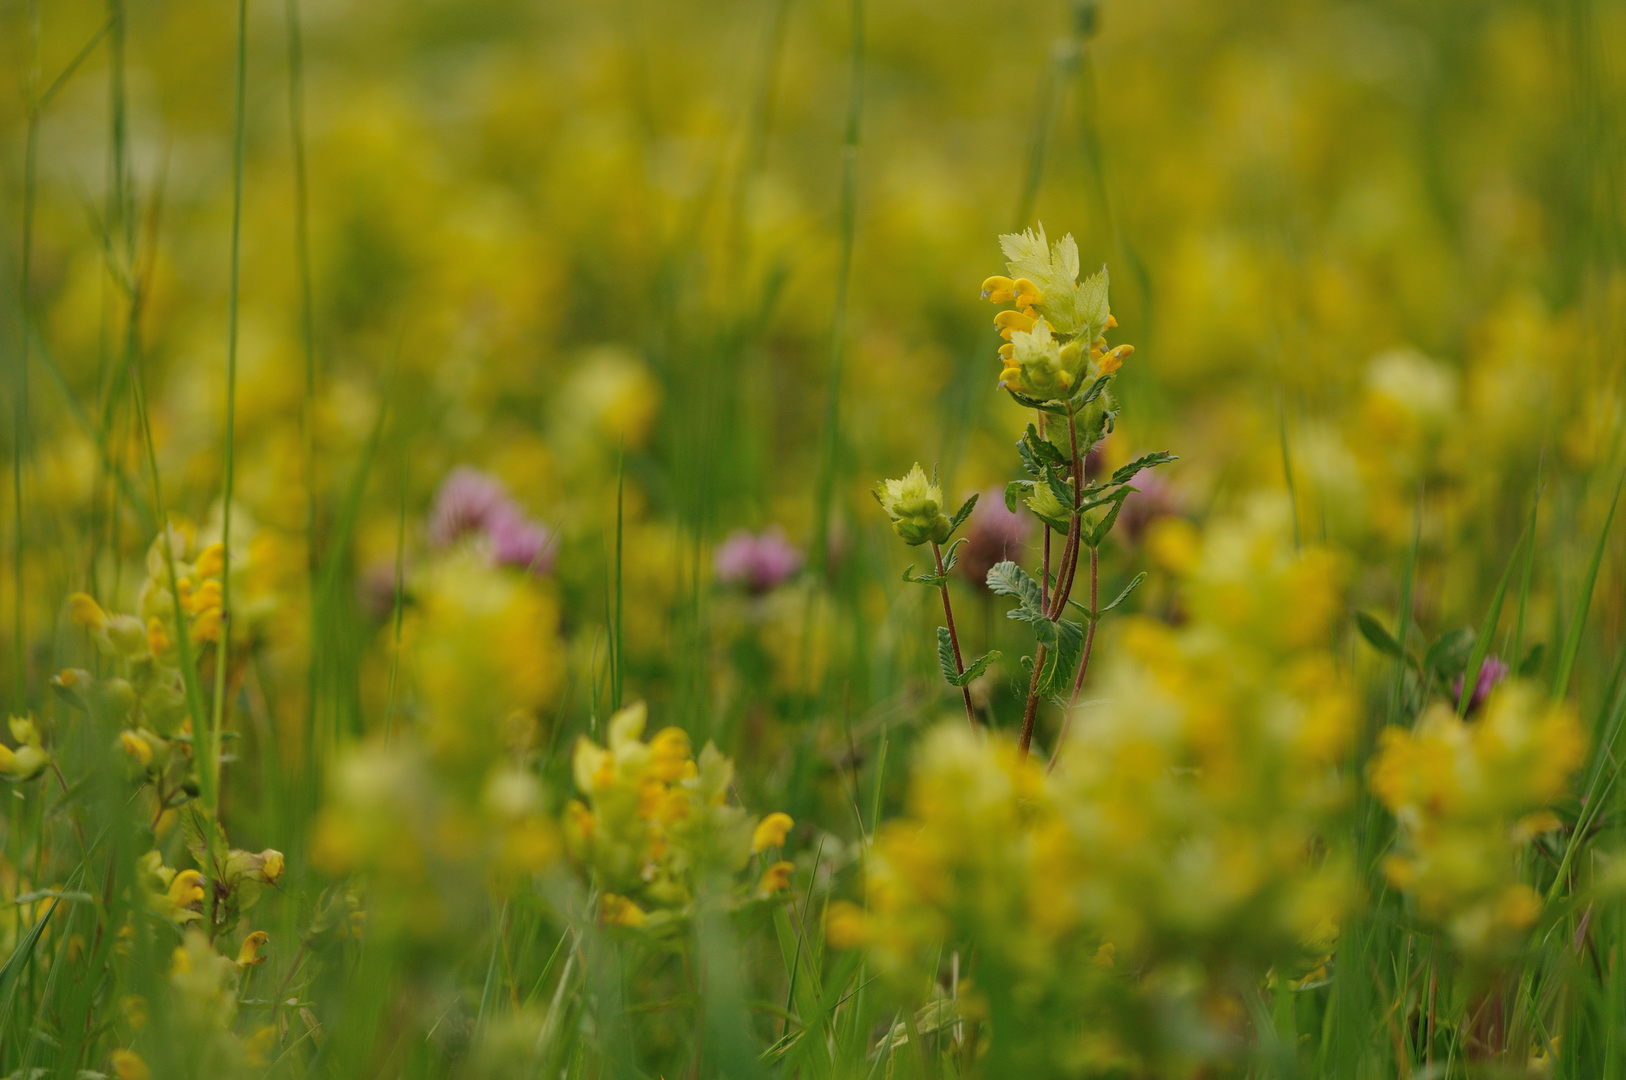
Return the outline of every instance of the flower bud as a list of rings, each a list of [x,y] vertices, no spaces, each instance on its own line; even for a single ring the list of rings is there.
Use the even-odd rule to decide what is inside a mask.
[[[930,481],[917,463],[903,478],[885,481],[875,489],[876,498],[891,519],[895,531],[909,545],[919,545],[928,542],[941,543],[947,539],[950,531],[950,521],[942,512],[942,490]]]

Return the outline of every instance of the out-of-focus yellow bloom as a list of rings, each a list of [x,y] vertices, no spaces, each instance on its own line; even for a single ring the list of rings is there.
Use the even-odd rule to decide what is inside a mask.
[[[779,861],[769,866],[760,877],[757,887],[758,896],[769,896],[787,889],[795,868],[793,863],[786,861]]]
[[[1547,701],[1531,684],[1507,681],[1494,688],[1474,722],[1463,721],[1443,702],[1431,706],[1412,729],[1390,727],[1381,732],[1378,752],[1369,766],[1368,783],[1375,796],[1395,815],[1399,829],[1397,848],[1382,864],[1390,884],[1413,897],[1424,918],[1445,928],[1461,948],[1478,955],[1512,948],[1541,915],[1541,899],[1519,880],[1519,853],[1533,837],[1560,824],[1548,806],[1564,794],[1570,777],[1584,760],[1586,741],[1572,708]]]
[[[134,1052],[121,1048],[113,1050],[110,1056],[110,1063],[115,1077],[119,1080],[151,1080],[153,1074],[144,1059]]]
[[[91,629],[100,629],[106,624],[107,616],[94,599],[85,593],[74,593],[69,598],[69,615],[75,625]]]
[[[644,910],[628,898],[612,893],[605,893],[601,899],[600,908],[600,919],[604,924],[609,925],[635,928],[644,926],[648,920]]]
[[[782,812],[774,812],[765,816],[755,828],[752,841],[752,852],[759,852],[769,847],[778,847],[783,845],[786,835],[794,825],[794,821],[789,815]]]

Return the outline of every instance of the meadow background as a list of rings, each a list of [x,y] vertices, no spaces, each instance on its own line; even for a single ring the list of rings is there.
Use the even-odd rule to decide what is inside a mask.
[[[1626,220],[1622,206],[1626,5],[1596,1],[941,4],[907,0],[687,2],[7,0],[0,10],[0,317],[8,478],[0,597],[0,690],[13,716],[33,715],[52,769],[19,780],[4,803],[0,1068],[21,1075],[529,1076],[986,1075],[1622,1075],[1626,1055],[1626,936],[1620,894],[1586,877],[1620,846],[1614,739],[1625,707],[1626,529],[1608,530],[1626,454]],[[942,1009],[977,950],[968,939],[912,972],[822,941],[827,907],[865,897],[864,869],[882,821],[927,813],[908,787],[927,734],[962,707],[937,674],[937,598],[898,580],[912,561],[869,496],[877,480],[934,465],[950,503],[984,491],[972,528],[1018,471],[1011,449],[1030,418],[1003,394],[982,279],[1004,271],[996,236],[1041,222],[1111,274],[1114,339],[1137,348],[1114,385],[1121,415],[1100,453],[1111,468],[1154,449],[1179,455],[1133,496],[1101,558],[1104,593],[1149,574],[1122,611],[1183,626],[1181,578],[1210,524],[1283,499],[1292,546],[1329,552],[1341,583],[1326,649],[1361,716],[1331,849],[1349,843],[1359,892],[1321,969],[1264,965],[1188,1014],[1138,1006],[1100,1017],[1054,996],[1014,997],[1033,1026],[977,1046],[978,1012]],[[1396,826],[1363,787],[1378,731],[1444,694],[1356,631],[1361,611],[1416,653],[1491,614],[1485,648],[1574,705],[1589,747],[1551,803],[1563,824],[1518,859],[1549,904],[1537,932],[1490,960],[1451,947],[1377,869]],[[108,666],[68,597],[134,612],[160,522],[178,514],[216,538],[228,489],[239,570],[217,812],[234,846],[286,856],[257,905],[200,948],[231,959],[245,930],[268,932],[267,960],[199,991],[173,974],[186,913],[143,906],[141,855],[188,867],[184,822],[164,819],[115,724],[76,704],[60,673]],[[632,701],[733,760],[730,802],[789,815],[790,889],[721,916],[685,906],[663,937],[608,925],[599,868],[571,846],[572,746]],[[471,567],[446,526],[446,483],[463,467],[497,480],[541,544],[519,568]],[[1019,726],[1026,683],[1019,629],[976,575],[950,582],[967,651],[1004,653],[972,694],[988,727]],[[779,529],[781,566],[757,582],[718,555],[733,536]],[[1148,1050],[1051,1050],[1102,1027]],[[508,768],[535,783],[496,810],[488,778]],[[1060,948],[1022,979],[1070,981],[1075,957]],[[1033,564],[1039,528],[1012,526],[1010,557]],[[1221,1032],[1172,1052],[1168,1023]],[[1045,706],[1038,741],[1048,754],[1062,711]],[[964,844],[1006,844],[991,824]]]

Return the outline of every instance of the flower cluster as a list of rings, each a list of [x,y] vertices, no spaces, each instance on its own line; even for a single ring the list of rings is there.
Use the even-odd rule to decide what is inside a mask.
[[[1104,332],[1117,324],[1108,311],[1108,279],[1105,269],[1078,284],[1079,256],[1077,245],[1070,234],[1051,245],[1041,224],[1035,229],[999,237],[1011,277],[992,276],[982,284],[982,297],[996,304],[1016,305],[996,315],[995,325],[1007,343],[998,350],[1002,365],[999,384],[1026,396],[1043,400],[1062,399],[1088,381],[1117,372],[1133,346],[1106,347]]]
[[[928,741],[913,776],[908,817],[883,828],[868,866],[867,909],[833,908],[828,931],[837,944],[865,944],[884,970],[913,977],[954,942],[974,942],[985,979],[972,970],[973,985],[1006,987],[1014,1001],[1047,1002],[1070,1017],[1078,1042],[1054,1048],[1056,1060],[1146,1063],[1192,1052],[1207,1034],[1223,1046],[1227,1011],[1208,1007],[1231,994],[1237,969],[1309,971],[1326,951],[1355,892],[1346,859],[1327,847],[1326,827],[1349,795],[1339,770],[1351,748],[1357,711],[1328,647],[1340,594],[1337,562],[1321,552],[1294,553],[1283,506],[1262,501],[1241,519],[1213,525],[1184,582],[1190,621],[1177,628],[1143,618],[1131,619],[1104,671],[1100,702],[1082,710],[1052,774],[1000,738],[989,743],[958,725],[938,730]],[[1080,1022],[1104,1007],[1153,1018],[1149,1025]],[[978,998],[970,1006],[999,1016],[1014,1003]],[[1298,614],[1282,617],[1287,596]]]
[[[917,462],[902,478],[884,480],[874,489],[874,495],[888,516],[897,535],[912,547],[927,543],[941,544],[947,540],[953,529],[950,518],[943,513],[944,501],[942,490],[936,482],[928,478]]]
[[[606,924],[660,931],[680,926],[707,878],[738,875],[756,853],[780,849],[793,822],[785,813],[772,813],[754,823],[743,808],[727,802],[734,776],[732,763],[709,742],[695,758],[686,732],[668,726],[644,741],[647,707],[641,702],[621,710],[608,722],[606,746],[583,736],[576,744],[572,763],[576,786],[585,801],[573,800],[566,806],[565,833],[570,854],[586,868],[597,891],[600,917]],[[767,866],[749,892],[766,897],[786,888],[793,864],[779,860]]]
[[[756,535],[742,529],[732,533],[717,549],[714,555],[714,569],[717,580],[723,584],[742,588],[755,596],[765,593],[793,577],[803,564],[803,554],[788,541],[782,529],[775,525]]]
[[[1443,928],[1468,955],[1487,956],[1517,946],[1542,914],[1542,900],[1521,872],[1521,856],[1535,837],[1561,827],[1551,806],[1567,792],[1569,779],[1584,759],[1586,740],[1572,708],[1548,701],[1530,684],[1510,682],[1495,687],[1473,719],[1463,720],[1443,702],[1431,706],[1412,729],[1392,726],[1384,730],[1369,772],[1370,789],[1395,816],[1399,829],[1397,848],[1382,864],[1387,881],[1413,899],[1424,919]]]

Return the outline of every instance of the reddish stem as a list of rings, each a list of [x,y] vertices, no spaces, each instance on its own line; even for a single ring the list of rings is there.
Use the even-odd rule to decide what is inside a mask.
[[[932,542],[932,549],[936,563],[937,573],[944,580],[940,587],[942,601],[953,653],[957,675],[963,675],[965,671],[950,602],[949,592],[946,579],[947,573],[938,543]],[[974,730],[976,727],[976,720],[968,686],[960,686],[969,723]]]

